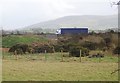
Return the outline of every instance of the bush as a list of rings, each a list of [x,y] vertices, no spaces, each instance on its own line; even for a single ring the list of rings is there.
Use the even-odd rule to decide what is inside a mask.
[[[29,47],[27,44],[17,44],[13,46],[9,49],[9,52],[14,52],[15,53],[16,52],[18,54],[23,54],[24,52],[24,55],[27,51],[28,53]]]
[[[47,53],[53,53],[54,51],[54,47],[51,45],[47,44],[43,44],[35,46],[31,46],[26,44],[17,44],[13,46],[9,49],[9,52],[14,52],[14,55],[16,51],[16,54],[23,54],[24,53],[25,55],[26,52],[31,53],[45,53],[45,49]]]
[[[21,54],[22,55],[23,54],[23,50],[21,48],[17,48],[14,53],[15,54]]]
[[[44,44],[42,45],[41,45],[34,47],[35,53],[45,53],[45,49],[47,53],[53,53],[54,51],[54,47],[52,45]]]
[[[62,49],[63,51],[64,52],[69,52],[69,45],[65,44],[64,45],[56,44],[57,45],[53,45],[55,50],[55,52],[61,52]]]
[[[104,56],[104,54],[100,53],[98,53],[96,54],[91,55],[87,58],[103,58]]]
[[[115,54],[120,54],[120,47],[119,46],[117,47],[113,50],[114,55]]]
[[[85,41],[85,43],[83,43],[82,47],[83,45],[83,47],[88,49],[91,50],[96,50],[98,46],[98,44],[93,42]]]
[[[78,57],[80,56],[80,48],[78,47],[70,47],[69,55],[71,56]]]
[[[53,44],[55,51],[55,52],[59,52],[64,49],[63,48],[61,45],[56,45],[58,44],[54,45]]]
[[[81,51],[81,55],[82,57],[90,55],[89,54],[89,50],[86,48],[81,47],[77,46],[74,46],[70,47],[69,55],[71,56],[78,57],[80,56],[80,49]]]
[[[112,38],[104,38],[105,43],[109,50],[112,40],[110,39]]]

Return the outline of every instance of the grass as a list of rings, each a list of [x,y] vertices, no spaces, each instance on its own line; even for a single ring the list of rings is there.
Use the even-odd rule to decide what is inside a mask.
[[[19,58],[17,59],[22,61],[27,60],[38,60],[45,61],[46,60],[50,62],[57,62],[55,61],[59,62],[62,61],[62,54],[65,56],[67,57],[64,57],[63,56],[63,61],[66,62],[70,62],[74,61],[79,62],[80,60],[80,58],[78,57],[68,57],[70,55],[67,53],[62,53],[63,54],[60,53],[45,53],[47,54],[43,53],[40,53],[36,54],[25,54],[16,56]],[[116,56],[106,56],[103,58],[92,58],[82,57],[82,62],[97,62],[95,63],[99,62],[97,63],[102,62],[100,63],[104,62],[102,63],[106,62],[111,63],[109,62],[117,63],[118,61],[118,57]],[[4,52],[2,53],[4,57],[4,59],[11,60],[15,60],[16,58],[12,53],[8,53]]]
[[[56,53],[52,54],[51,53],[45,54],[37,54],[29,55],[29,54],[21,56],[18,57],[18,60],[16,60],[14,56],[10,54],[6,53],[4,53],[4,59],[2,60],[3,66],[2,68],[3,70],[2,74],[3,73],[2,77],[3,81],[118,81],[118,74],[117,72],[111,75],[111,71],[112,72],[118,68],[118,59],[117,57],[109,56],[109,57],[107,56],[104,58],[99,62],[99,59],[97,58],[90,58],[84,57],[82,58],[82,62],[79,62],[79,58],[73,57],[67,58],[69,57],[64,57],[64,61],[62,62],[61,63],[61,58],[62,58],[60,53]],[[47,56],[47,60],[45,60],[45,55]],[[69,53],[65,53],[66,56]]]
[[[48,42],[48,38],[47,40],[46,38],[35,35],[11,35],[3,37],[2,38],[2,46],[5,47],[10,47],[18,43],[28,44],[29,42],[29,44],[33,42],[43,42],[41,43],[46,42]]]
[[[84,81],[86,80],[91,81],[97,81],[99,80],[104,81],[117,80],[118,74],[116,73],[111,75],[110,73],[116,69],[117,69],[117,64],[115,63],[81,63],[71,62],[67,63],[63,62],[55,62],[57,63],[49,62],[33,61],[16,61],[4,60],[3,65],[3,80],[9,80],[7,81],[14,80],[16,81],[21,80],[26,81],[30,80],[35,81],[47,81],[45,80],[52,81],[59,80],[74,81],[79,81],[77,80]]]

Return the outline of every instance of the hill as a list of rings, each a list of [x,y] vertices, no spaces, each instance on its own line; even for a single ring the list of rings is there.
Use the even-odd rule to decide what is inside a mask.
[[[118,19],[117,15],[102,16],[92,15],[91,15],[75,16],[77,15],[73,16],[67,16],[59,18],[54,20],[50,20],[48,21],[35,24],[29,26],[24,28],[23,30],[29,30],[27,31],[37,30],[38,32],[39,28],[41,32],[41,29],[47,29],[45,30],[49,29],[57,29],[61,27],[89,27],[89,29],[96,30],[100,29],[99,30],[111,28],[116,28],[118,24],[116,23],[118,23],[117,20],[118,22],[117,17]],[[47,30],[49,31],[51,30]]]

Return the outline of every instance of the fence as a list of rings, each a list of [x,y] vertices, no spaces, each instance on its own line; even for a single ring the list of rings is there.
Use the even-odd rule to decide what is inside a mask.
[[[73,62],[71,61],[78,62],[98,62],[107,61],[106,57],[105,59],[103,58],[95,58],[81,57],[81,50],[80,53],[80,57],[70,57],[68,52],[63,52],[61,49],[61,52],[49,53],[48,54],[45,50],[45,53],[30,54],[16,55],[10,54],[12,53],[3,52],[3,61],[4,59],[15,60],[34,60],[35,62],[35,60],[39,61],[52,62]],[[112,61],[112,58],[114,61],[114,58],[109,57],[109,59],[107,59]]]

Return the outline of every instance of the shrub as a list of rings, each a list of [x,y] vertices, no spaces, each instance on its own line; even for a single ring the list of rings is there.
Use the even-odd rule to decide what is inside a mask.
[[[55,52],[61,52],[59,51],[63,50],[63,52],[69,52],[69,45],[67,44],[60,45],[62,44],[55,44],[57,45],[53,45],[55,50]]]
[[[61,45],[56,45],[58,44],[54,45],[53,44],[55,51],[55,52],[59,52],[64,49],[63,48]]]
[[[69,55],[72,56],[79,57],[80,55],[80,48],[78,47],[70,47]]]
[[[41,45],[34,47],[35,53],[45,53],[45,49],[47,53],[53,53],[54,51],[54,47],[52,45],[44,44],[42,45]]]
[[[17,48],[14,53],[15,54],[21,54],[22,55],[23,54],[23,50],[21,48]]]
[[[71,48],[70,46],[69,54],[70,56],[79,57],[80,55],[80,49],[81,51],[81,55],[82,57],[90,55],[89,54],[89,50],[86,48],[81,47],[77,46],[72,46]]]
[[[113,50],[114,55],[115,54],[120,54],[120,47],[119,46],[117,47]]]
[[[29,47],[27,44],[17,44],[13,46],[9,49],[9,52],[14,52],[15,54],[15,50],[17,54],[23,54],[24,52],[24,55],[27,51],[28,53]]]
[[[87,58],[103,58],[104,56],[104,54],[100,53],[98,53],[96,54],[91,55]]]
[[[108,48],[109,49],[112,41],[111,38],[104,38],[105,44]]]
[[[85,43],[83,43],[82,47],[83,45],[83,47],[88,49],[91,50],[96,50],[98,45],[98,44],[93,42],[85,41]]]

